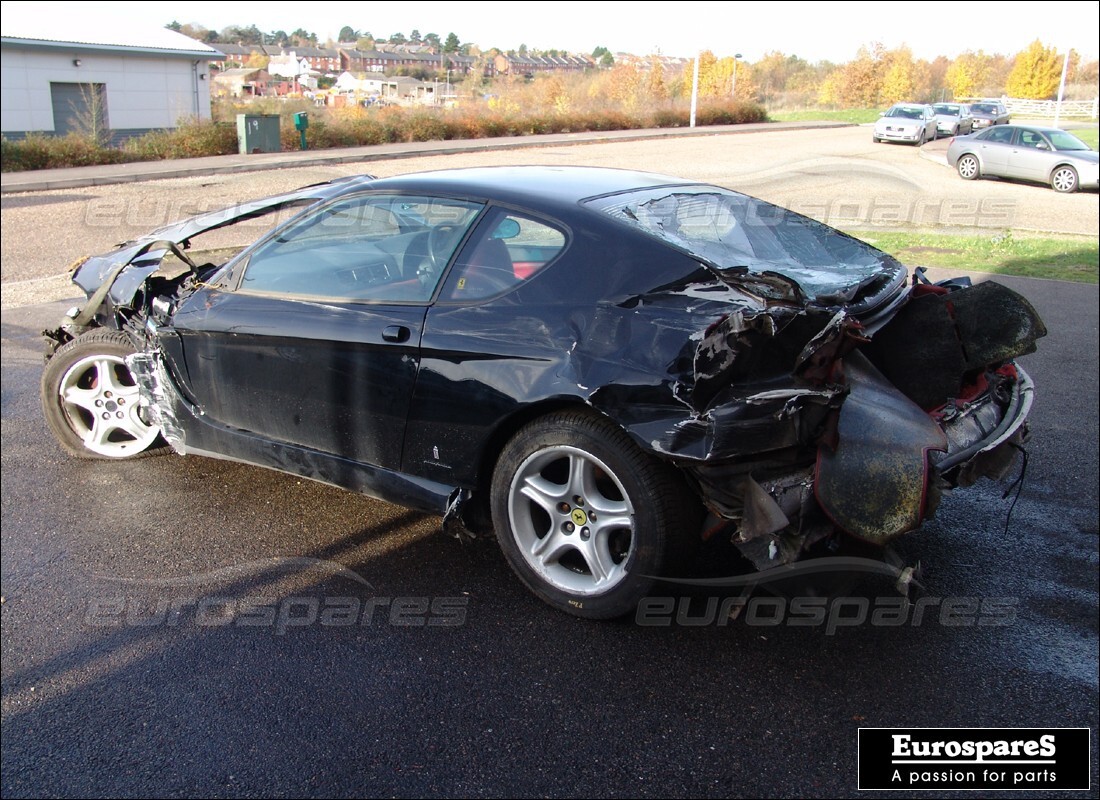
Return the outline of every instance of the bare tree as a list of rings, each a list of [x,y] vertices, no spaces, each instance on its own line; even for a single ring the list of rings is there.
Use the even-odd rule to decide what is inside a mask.
[[[92,141],[98,146],[106,146],[110,138],[110,133],[105,85],[101,84],[86,83],[80,85],[80,101],[73,101],[72,105],[74,128],[78,134]]]

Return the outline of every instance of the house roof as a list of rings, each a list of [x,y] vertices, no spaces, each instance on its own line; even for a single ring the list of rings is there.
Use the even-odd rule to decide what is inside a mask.
[[[243,78],[247,79],[254,76],[260,79],[271,77],[266,70],[258,68],[231,68],[214,74],[214,79],[223,78]]]
[[[38,19],[0,20],[0,38],[5,45],[124,52],[210,59],[218,59],[223,55],[219,50],[170,29],[154,26],[128,25],[123,16],[113,16],[95,24],[68,22],[63,14],[45,15]]]

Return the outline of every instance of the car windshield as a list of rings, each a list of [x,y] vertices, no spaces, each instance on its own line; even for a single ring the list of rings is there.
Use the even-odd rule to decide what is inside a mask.
[[[1062,131],[1048,131],[1047,135],[1056,151],[1087,151],[1092,149],[1087,144],[1072,134]]]
[[[845,272],[845,283],[858,283],[880,272],[890,257],[869,245],[805,216],[745,195],[716,187],[681,186],[647,189],[591,199],[586,204],[688,252],[719,270],[748,269],[755,272],[772,271],[792,279],[808,293],[816,294],[836,286],[837,272]]]
[[[990,114],[996,114],[996,106],[989,104],[975,104],[971,106],[973,111]]]
[[[890,109],[885,116],[890,117],[911,119],[915,120],[920,119],[922,115],[922,109],[914,107],[903,107],[897,106]]]
[[[958,116],[960,113],[960,106],[954,105],[937,104],[932,107],[937,115],[938,114],[953,116]]]

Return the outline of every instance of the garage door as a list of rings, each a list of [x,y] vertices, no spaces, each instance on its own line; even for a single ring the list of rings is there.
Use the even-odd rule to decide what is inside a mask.
[[[54,121],[54,130],[57,136],[75,132],[84,135],[94,135],[101,140],[105,139],[109,130],[105,84],[83,83],[51,83],[51,98]]]

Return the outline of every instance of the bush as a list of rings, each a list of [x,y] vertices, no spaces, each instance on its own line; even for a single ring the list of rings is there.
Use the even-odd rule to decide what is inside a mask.
[[[123,150],[135,160],[150,160],[173,159],[232,154],[238,152],[239,148],[235,126],[225,123],[193,119],[182,122],[175,130],[154,131],[129,140],[123,145]]]
[[[31,133],[22,140],[16,141],[3,140],[0,152],[0,169],[8,172],[121,163],[130,159],[120,151],[99,145],[93,138],[72,133],[62,137]]]
[[[682,127],[688,125],[688,111],[677,107],[639,113],[610,108],[581,111],[541,111],[524,115],[516,104],[468,105],[456,110],[423,108],[409,109],[399,107],[318,109],[303,101],[283,102],[268,98],[249,106],[217,101],[217,117],[227,121],[186,119],[176,129],[152,132],[129,140],[120,148],[101,147],[89,138],[70,133],[66,138],[30,133],[23,141],[2,141],[2,170],[14,171],[233,154],[238,152],[235,112],[239,109],[250,113],[281,112],[280,140],[283,151],[299,150],[300,134],[293,126],[293,112],[306,109],[311,116],[306,141],[311,150],[394,143],[486,138],[569,132],[625,130],[652,127]],[[704,105],[697,110],[697,125],[721,125],[765,121],[765,110],[757,104],[726,101]]]

